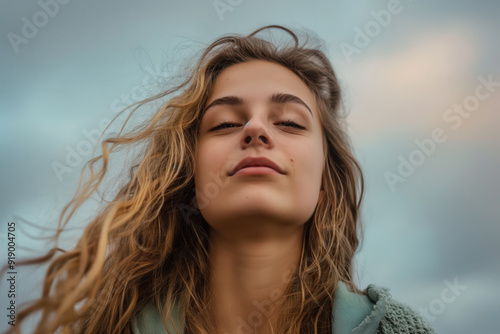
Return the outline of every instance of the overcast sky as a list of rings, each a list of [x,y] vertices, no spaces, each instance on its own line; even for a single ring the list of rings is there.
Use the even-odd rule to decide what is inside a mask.
[[[500,228],[499,223],[500,153],[500,44],[498,40],[500,1],[324,1],[219,1],[227,7],[216,7],[213,1],[72,1],[42,1],[2,1],[0,13],[0,155],[0,185],[1,261],[5,262],[7,222],[16,222],[17,251],[19,256],[42,253],[48,244],[34,238],[49,234],[36,226],[54,228],[60,211],[76,190],[81,169],[90,156],[87,143],[124,103],[138,100],[145,86],[154,91],[153,82],[169,80],[184,65],[183,61],[222,35],[232,33],[247,34],[266,24],[280,24],[292,28],[311,30],[324,40],[328,54],[344,88],[350,132],[356,155],[362,165],[367,182],[363,211],[365,238],[356,257],[359,287],[376,284],[389,288],[394,297],[422,313],[439,333],[496,333],[500,294],[498,287],[500,275]],[[42,279],[43,269],[23,268],[18,271],[18,303],[39,294],[33,282]],[[61,245],[70,248],[81,228],[66,233]],[[442,299],[443,292],[451,284],[459,286],[452,302]],[[75,224],[84,221],[93,208],[91,202],[75,216]],[[2,280],[0,301],[7,300],[6,283]],[[55,171],[54,166],[65,166],[65,172]],[[0,330],[8,326],[3,319]]]

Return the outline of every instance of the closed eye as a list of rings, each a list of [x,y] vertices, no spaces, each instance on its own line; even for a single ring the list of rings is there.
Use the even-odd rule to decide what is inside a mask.
[[[231,128],[240,125],[240,124],[233,122],[222,122],[217,125],[209,130],[210,131],[215,131],[220,129]],[[286,127],[294,127],[300,129],[304,129],[306,128],[290,120],[286,120],[288,121],[283,121],[277,124],[282,124]]]
[[[304,129],[306,128],[290,120],[288,120],[286,121],[281,122],[278,124],[288,124],[285,126],[291,127],[295,127],[300,129]]]
[[[238,123],[232,122],[221,122],[216,126],[210,129],[209,131],[214,131],[220,129],[232,127],[238,125]]]

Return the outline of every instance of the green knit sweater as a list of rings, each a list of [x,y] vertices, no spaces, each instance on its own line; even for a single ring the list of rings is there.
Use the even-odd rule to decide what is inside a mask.
[[[390,294],[388,289],[371,284],[367,288],[368,296],[357,294],[349,291],[344,283],[339,281],[334,303],[333,314],[334,320],[332,328],[332,334],[418,334],[437,334],[422,317],[408,306],[393,299]],[[148,306],[139,315],[132,320],[132,329],[134,334],[167,334],[156,306]],[[172,308],[174,321],[167,324],[171,334],[175,334],[174,324],[179,333],[183,333],[183,324],[179,316],[178,309]]]

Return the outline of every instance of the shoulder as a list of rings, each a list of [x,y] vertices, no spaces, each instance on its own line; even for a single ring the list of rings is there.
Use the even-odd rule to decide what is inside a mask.
[[[388,288],[383,287],[373,284],[369,284],[366,290],[368,297],[374,302],[374,308],[368,317],[352,332],[353,334],[370,333],[422,333],[437,334],[422,316],[414,310],[408,305],[392,298]],[[376,332],[374,329],[374,324],[376,324]],[[372,326],[372,330],[367,330]]]
[[[164,328],[160,315],[157,308],[152,304],[147,306],[138,313],[132,320],[132,334],[144,334],[149,333],[162,334],[167,333]]]
[[[151,303],[142,309],[136,316],[132,318],[132,334],[167,334],[167,330],[163,322],[162,318],[156,305]],[[167,320],[167,327],[170,333],[184,333],[184,326],[180,319],[178,308],[176,302],[171,306],[172,318]]]
[[[368,285],[363,294],[354,292],[343,282],[339,280],[335,296],[335,300],[333,308],[333,323],[332,332],[335,334],[374,334],[405,333],[436,334],[427,322],[416,312],[407,305],[398,301],[393,299],[387,288],[372,284]]]

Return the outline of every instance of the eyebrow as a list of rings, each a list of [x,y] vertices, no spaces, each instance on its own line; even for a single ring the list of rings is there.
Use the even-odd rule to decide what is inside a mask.
[[[306,107],[312,116],[314,115],[311,110],[305,102],[297,96],[285,93],[276,93],[271,95],[268,101],[270,103],[284,104],[287,103],[297,103],[302,105]],[[220,98],[216,99],[209,104],[205,109],[205,112],[210,108],[214,106],[221,105],[240,106],[245,104],[245,100],[238,96],[227,96]]]

